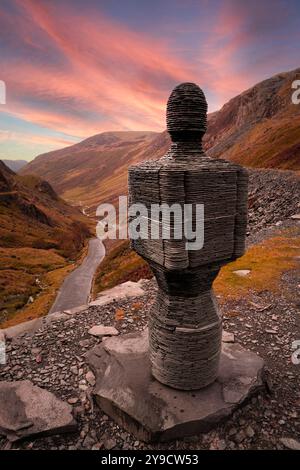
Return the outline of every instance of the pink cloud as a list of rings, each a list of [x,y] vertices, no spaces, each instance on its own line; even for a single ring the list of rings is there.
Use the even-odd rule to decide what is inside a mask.
[[[15,115],[52,128],[82,136],[86,136],[105,128],[113,130],[130,129],[145,129],[162,130],[164,126],[164,111],[167,95],[159,84],[164,81],[176,83],[182,81],[196,79],[196,74],[189,65],[170,55],[161,43],[134,33],[121,26],[98,15],[97,19],[76,16],[74,12],[55,12],[45,5],[31,0],[19,2],[20,8],[24,9],[37,29],[49,38],[65,58],[65,65],[57,69],[53,66],[35,63],[34,57],[8,62],[6,70],[6,81],[16,92],[6,110]],[[34,100],[31,106],[26,98],[26,105],[18,97],[23,95],[57,104],[54,112],[47,108],[47,104],[41,109],[37,109]],[[75,117],[77,109],[87,114],[86,123],[83,117]],[[94,116],[94,123],[88,117],[92,112]],[[24,33],[24,29],[20,28],[19,33]],[[72,117],[72,105],[75,109]],[[99,114],[99,123],[95,122]]]
[[[216,109],[229,99],[258,81],[268,67],[275,67],[279,56],[271,52],[253,67],[242,60],[250,47],[256,46],[265,25],[271,30],[281,17],[280,3],[275,0],[272,11],[238,1],[223,2],[222,7],[214,11],[208,25],[197,18],[191,18],[188,29],[183,21],[177,24],[184,34],[192,30],[194,35],[199,31],[199,45],[183,41],[182,45],[173,42],[172,23],[168,25],[169,37],[158,37],[144,33],[138,33],[96,11],[87,10],[78,12],[69,1],[67,9],[59,2],[28,0],[16,0],[11,3],[18,7],[18,13],[0,12],[0,36],[4,37],[16,54],[7,55],[3,72],[8,90],[8,104],[0,111],[47,128],[83,138],[106,130],[163,130],[165,126],[165,104],[171,87],[182,81],[195,81],[209,93],[211,109]],[[188,59],[190,46],[193,53],[194,60]],[[281,65],[287,59],[283,56],[280,60]],[[207,1],[205,5],[208,9],[211,3]],[[186,59],[180,55],[185,50]],[[7,35],[13,29],[14,35]]]

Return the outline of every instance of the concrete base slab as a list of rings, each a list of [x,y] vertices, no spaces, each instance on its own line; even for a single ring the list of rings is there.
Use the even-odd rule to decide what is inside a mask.
[[[176,390],[163,385],[152,377],[148,351],[148,330],[142,332],[132,333],[117,337],[113,337],[105,339],[87,354],[87,360],[96,377],[95,396],[98,405],[121,426],[141,440],[146,441],[165,441],[194,435],[200,432],[205,432],[226,418],[250,396],[264,388],[264,364],[262,359],[252,352],[247,351],[237,344],[223,343],[221,359],[218,379],[211,385],[201,390],[189,392]]]

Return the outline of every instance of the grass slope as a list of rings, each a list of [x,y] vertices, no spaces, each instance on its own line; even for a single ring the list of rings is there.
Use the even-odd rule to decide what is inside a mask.
[[[28,319],[45,314],[53,299],[53,295],[48,296],[50,291],[54,294],[62,281],[65,273],[71,269],[75,262],[79,260],[87,239],[90,235],[90,230],[86,223],[87,219],[76,209],[66,204],[62,199],[57,196],[49,184],[37,177],[29,176],[17,176],[0,161],[0,326],[17,323],[25,318],[24,312],[31,312],[26,317]],[[42,302],[42,297],[48,301]]]

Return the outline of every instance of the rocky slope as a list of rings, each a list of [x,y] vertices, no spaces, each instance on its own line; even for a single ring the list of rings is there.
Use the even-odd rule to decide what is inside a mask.
[[[282,73],[260,83],[234,98],[224,105],[221,110],[209,115],[208,128],[204,141],[204,146],[212,157],[220,157],[235,161],[250,167],[300,170],[300,105],[294,105],[291,100],[292,90],[291,86],[293,81],[300,78],[300,68],[290,72]],[[127,193],[127,170],[129,165],[145,160],[159,158],[169,149],[170,141],[167,133],[131,132],[120,133],[109,132],[94,136],[68,148],[52,152],[39,156],[21,170],[22,174],[34,173],[48,180],[65,199],[90,207],[91,214],[99,203],[116,201],[118,195]]]
[[[248,207],[248,229],[250,233],[271,225],[278,224],[293,215],[300,212],[300,177],[292,171],[272,170],[249,170],[249,184]]]
[[[70,261],[78,258],[86,240],[90,233],[84,216],[76,209],[65,203],[55,192],[49,183],[35,176],[21,176],[17,175],[0,161],[0,258],[1,262],[0,277],[0,322],[18,316],[26,306],[33,310],[34,298],[39,297],[39,314],[43,313],[44,307],[41,302],[43,296],[52,285],[52,297],[54,292],[55,282],[59,280],[58,270],[68,266]]]

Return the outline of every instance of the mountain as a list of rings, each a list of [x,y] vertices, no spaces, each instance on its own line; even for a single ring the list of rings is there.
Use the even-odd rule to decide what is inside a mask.
[[[10,320],[17,315],[22,314],[23,310],[29,310],[33,315],[35,303],[41,316],[46,308],[50,304],[55,294],[56,289],[66,273],[71,267],[71,261],[78,258],[90,233],[85,221],[89,220],[75,208],[68,205],[58,196],[49,183],[35,176],[21,176],[16,174],[0,161],[0,299],[0,323],[6,320]]]
[[[50,182],[56,190],[65,200],[75,202],[95,209],[100,201],[111,201],[126,188],[128,163],[138,162],[145,149],[157,134],[153,132],[106,132],[87,139],[79,143],[63,149],[38,156],[22,170],[21,174],[35,174],[41,176]]]
[[[249,167],[266,168],[275,168],[295,170],[300,170],[300,105],[293,104],[292,99],[292,83],[300,78],[300,68],[293,71],[279,74],[258,84],[234,98],[224,105],[221,110],[210,115],[209,119],[208,130],[205,136],[204,142],[210,156],[216,158],[221,156]]]
[[[292,82],[300,77],[300,68],[293,71],[279,74],[256,85],[232,99],[218,111],[208,116],[208,129],[204,139],[204,146],[210,156],[226,158],[250,167],[300,170],[300,106],[292,103]],[[159,134],[147,132],[107,132],[89,138],[70,147],[40,155],[22,169],[21,174],[35,173],[48,180],[59,194],[67,200],[88,206],[91,212],[102,202],[115,202],[118,195],[127,193],[127,170],[129,165],[143,160],[158,158],[166,152],[170,144],[169,135],[165,132]]]
[[[29,162],[25,160],[16,160],[2,159],[2,160],[6,166],[15,172],[17,172],[22,168]]]

